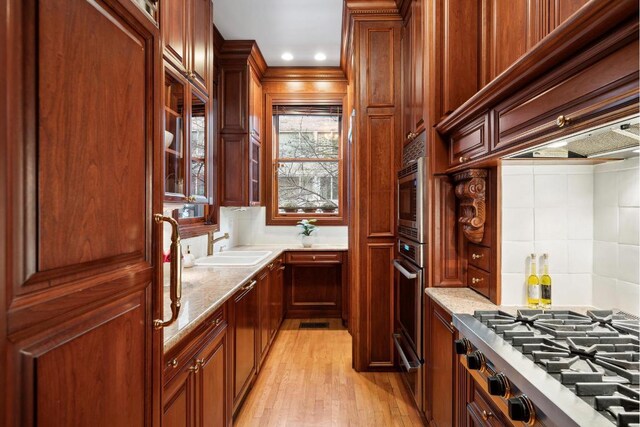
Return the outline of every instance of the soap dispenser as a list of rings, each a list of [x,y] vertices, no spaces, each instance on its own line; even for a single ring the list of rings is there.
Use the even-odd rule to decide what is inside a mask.
[[[190,250],[190,246],[187,246],[187,252],[188,253],[184,254],[182,264],[184,268],[189,268],[194,266],[195,262],[195,257],[191,254]]]

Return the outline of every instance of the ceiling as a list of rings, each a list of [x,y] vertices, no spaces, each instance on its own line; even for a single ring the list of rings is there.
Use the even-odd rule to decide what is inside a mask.
[[[343,0],[214,0],[214,23],[222,35],[227,40],[256,40],[268,66],[338,66],[340,61],[341,28]],[[316,61],[313,57],[320,52],[326,54],[326,61]],[[284,52],[292,53],[294,60],[286,61],[281,58]]]

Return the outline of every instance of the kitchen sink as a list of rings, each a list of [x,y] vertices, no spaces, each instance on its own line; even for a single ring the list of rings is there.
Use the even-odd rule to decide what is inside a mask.
[[[251,266],[257,264],[266,258],[272,252],[268,251],[226,251],[198,259],[194,262],[196,266]]]

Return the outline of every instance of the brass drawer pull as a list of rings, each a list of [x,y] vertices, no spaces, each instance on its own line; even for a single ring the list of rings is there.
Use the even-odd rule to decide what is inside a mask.
[[[161,214],[154,214],[153,218],[156,224],[160,224],[164,221],[170,223],[172,228],[170,251],[170,296],[171,304],[170,306],[172,315],[170,319],[166,321],[162,319],[153,319],[153,325],[155,329],[160,329],[168,326],[174,323],[178,317],[181,305],[181,299],[182,283],[181,279],[182,267],[182,254],[178,222],[173,218],[164,216]]]
[[[250,284],[245,285],[242,289],[244,291],[248,291],[252,289],[258,283],[256,282],[258,281],[254,280],[249,283]]]
[[[212,322],[213,326],[216,327],[220,325],[223,321],[223,319],[222,318],[218,318],[213,321]]]
[[[571,120],[565,116],[564,115],[560,115],[556,120],[556,126],[557,124],[558,128],[561,128],[571,123]]]
[[[483,278],[478,278],[474,277],[473,279],[472,277],[472,284],[476,284],[482,282],[483,280]]]
[[[472,255],[472,259],[479,259],[483,257],[484,256],[483,254],[479,254],[473,253]]]
[[[174,358],[168,362],[167,365],[173,368],[176,368],[178,366],[178,362],[176,358]]]
[[[314,256],[316,255],[312,256],[313,261],[317,260],[316,259],[316,256]]]
[[[458,160],[459,160],[459,163],[464,163],[470,160],[470,158],[469,157],[461,156],[460,156]]]
[[[279,270],[284,271],[285,270],[285,266],[281,266],[279,269]]]
[[[204,361],[201,359],[197,359],[192,367],[189,368],[189,371],[196,373],[198,372]]]
[[[482,410],[481,417],[482,415],[483,420],[487,421],[489,418],[493,417],[493,413],[491,412],[487,412],[486,410]]]

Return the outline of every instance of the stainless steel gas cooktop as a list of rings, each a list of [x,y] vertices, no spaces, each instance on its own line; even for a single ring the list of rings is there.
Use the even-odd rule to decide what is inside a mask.
[[[640,321],[636,317],[620,312],[598,310],[588,311],[585,315],[570,311],[546,310],[520,310],[514,315],[499,311],[475,311],[474,318],[561,384],[609,421],[611,425],[624,426],[640,425]],[[476,356],[488,361],[492,359],[491,349],[483,346],[485,350],[481,355],[479,351],[468,354],[467,359],[473,368]],[[545,396],[553,400],[554,390],[539,389],[537,407],[541,404],[540,400]],[[527,375],[538,375],[535,369]],[[568,414],[573,408],[563,408]],[[582,406],[575,411],[585,411]],[[479,346],[471,340],[470,345]],[[510,363],[507,357],[503,362]]]

